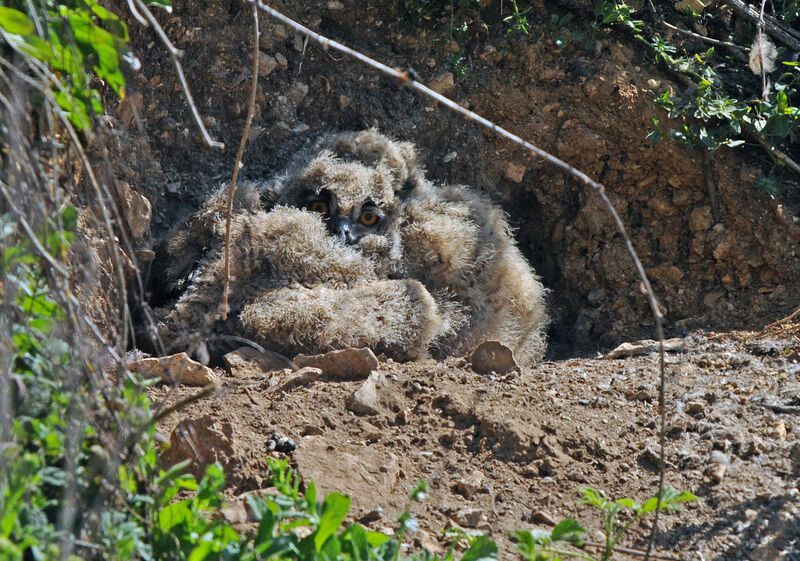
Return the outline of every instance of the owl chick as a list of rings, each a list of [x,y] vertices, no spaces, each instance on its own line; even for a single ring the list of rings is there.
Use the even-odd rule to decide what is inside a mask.
[[[413,144],[394,141],[373,130],[325,136],[295,157],[283,173],[267,182],[243,184],[236,194],[232,227],[230,319],[224,323],[217,319],[223,281],[224,196],[213,195],[202,208],[174,230],[161,253],[165,262],[163,283],[174,301],[156,310],[157,331],[168,350],[187,350],[199,340],[213,341],[232,334],[246,337],[269,349],[289,355],[322,352],[350,346],[365,346],[399,360],[466,352],[484,340],[498,340],[513,349],[520,363],[531,364],[541,359],[545,349],[546,315],[543,286],[518,250],[502,211],[484,196],[463,186],[437,187],[424,178]]]

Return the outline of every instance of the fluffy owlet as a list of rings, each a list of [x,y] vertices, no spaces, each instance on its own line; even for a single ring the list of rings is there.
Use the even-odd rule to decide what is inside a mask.
[[[315,353],[353,346],[366,346],[399,360],[464,353],[486,340],[498,340],[511,348],[522,365],[540,360],[545,350],[546,315],[543,286],[516,246],[503,212],[483,195],[462,186],[436,187],[423,176],[413,144],[394,141],[374,130],[324,136],[311,148],[298,154],[284,172],[268,181],[241,185],[237,192],[232,230],[231,304],[228,322],[217,320],[223,281],[224,189],[173,231],[160,253],[165,273],[163,281],[173,300],[156,311],[158,333],[169,351],[188,350],[199,341],[209,342],[212,350],[225,347],[214,343],[235,337],[245,337],[271,350],[291,356],[299,352]]]

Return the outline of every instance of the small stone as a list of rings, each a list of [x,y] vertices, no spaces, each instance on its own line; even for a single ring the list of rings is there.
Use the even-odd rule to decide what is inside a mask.
[[[243,500],[235,500],[231,502],[228,502],[226,506],[220,509],[220,513],[225,520],[231,524],[242,524],[248,522],[248,512]]]
[[[455,521],[460,525],[469,528],[475,528],[482,522],[487,520],[487,518],[481,509],[462,509],[455,514]]]
[[[276,53],[275,58],[276,61],[279,68],[284,69],[288,68],[288,61],[285,56],[281,53]]]
[[[522,183],[525,174],[527,170],[526,166],[513,162],[506,162],[506,168],[504,172],[504,178],[515,183]]]
[[[233,377],[239,379],[243,379],[289,368],[294,366],[290,360],[275,353],[268,351],[264,353],[250,346],[243,346],[223,356],[223,363],[226,371]]]
[[[348,409],[358,414],[367,415],[374,415],[379,413],[381,409],[380,400],[378,393],[378,388],[384,384],[385,380],[382,373],[373,372],[361,386],[361,387],[352,394],[347,404]]]
[[[535,523],[544,524],[550,526],[556,526],[557,522],[546,512],[542,510],[537,510],[539,511],[534,511],[531,515],[531,521]]]
[[[409,407],[405,407],[405,408],[401,410],[396,417],[395,422],[399,425],[405,425],[409,422],[411,415],[411,410]]]
[[[288,38],[289,34],[287,27],[281,24],[276,24],[272,26],[271,32],[272,30],[272,35],[275,39],[279,41],[283,41]]]
[[[701,415],[704,411],[705,405],[703,401],[691,401],[687,403],[686,408],[686,412],[691,415]]]
[[[467,476],[457,481],[456,486],[456,491],[469,500],[471,499],[473,495],[482,490],[485,476],[482,472],[476,470]]]
[[[343,110],[350,106],[352,102],[351,98],[345,95],[340,95],[339,97],[339,101],[340,109]]]
[[[152,207],[150,202],[147,198],[133,190],[128,183],[121,181],[117,183],[120,197],[120,210],[126,221],[132,236],[136,239],[140,239],[149,231],[152,214]]]
[[[727,467],[725,464],[718,463],[720,464],[712,464],[706,471],[706,475],[709,481],[714,484],[718,484],[722,482],[726,473]]]
[[[785,423],[783,419],[779,419],[773,427],[773,433],[777,439],[781,440],[785,440],[787,435],[787,431]]]
[[[713,223],[710,206],[704,206],[693,209],[690,214],[689,219],[689,228],[692,232],[699,233],[708,231],[711,227]]]
[[[623,343],[605,355],[603,358],[610,359],[624,358],[634,356],[646,355],[658,351],[659,345],[657,341],[648,339],[634,342],[629,342]],[[684,341],[679,338],[672,338],[664,341],[664,348],[665,352],[679,352],[684,350]]]
[[[296,388],[309,385],[319,379],[322,374],[322,369],[311,367],[304,367],[297,371],[296,375],[288,380],[279,387],[276,391],[284,393]]]
[[[492,372],[503,374],[513,371],[519,372],[520,368],[513,355],[511,349],[496,341],[488,341],[481,344],[473,353],[470,359],[474,371],[480,374],[488,374]]]
[[[155,251],[148,249],[137,249],[134,253],[136,259],[139,264],[150,263],[155,259],[156,255]]]
[[[344,4],[340,1],[332,0],[327,3],[327,6],[328,10],[335,11],[341,10],[344,8]]]
[[[454,78],[452,72],[446,72],[439,75],[428,84],[430,88],[437,93],[443,95],[450,91],[454,88]]]
[[[343,379],[366,379],[372,371],[378,369],[379,363],[372,350],[365,348],[349,348],[343,350],[310,356],[301,354],[295,357],[294,362],[299,368],[310,366],[321,369],[326,376]]]
[[[131,363],[128,368],[132,371],[140,373],[143,377],[151,379],[159,379],[166,383],[179,383],[192,386],[203,386],[215,383],[217,378],[211,369],[191,359],[186,353],[182,352],[171,356],[154,358],[147,358]]]
[[[277,59],[273,57],[262,52],[259,52],[259,62],[258,71],[259,77],[264,77],[269,75],[278,65]]]
[[[121,101],[116,111],[117,117],[125,126],[130,127],[135,124],[137,118],[140,119],[143,117],[143,95],[139,92],[134,92]],[[161,78],[157,76],[156,78]]]
[[[313,436],[322,435],[324,432],[322,428],[316,425],[308,424],[302,428],[301,436]]]
[[[652,401],[652,396],[650,392],[646,389],[642,389],[637,392],[633,395],[633,400],[644,402],[648,402]]]

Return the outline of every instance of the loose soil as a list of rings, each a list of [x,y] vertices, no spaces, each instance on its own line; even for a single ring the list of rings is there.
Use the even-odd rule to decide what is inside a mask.
[[[443,552],[438,531],[451,526],[488,531],[500,542],[502,558],[514,558],[507,530],[550,526],[564,517],[578,518],[589,530],[588,541],[603,542],[598,512],[579,503],[577,487],[588,486],[641,501],[653,495],[658,482],[658,355],[654,354],[620,359],[586,358],[546,362],[518,374],[477,375],[462,358],[401,364],[388,361],[379,366],[386,382],[378,391],[380,403],[375,414],[357,415],[350,399],[364,382],[323,379],[282,392],[277,388],[294,375],[289,371],[267,373],[257,368],[233,370],[238,379],[221,372],[220,392],[167,418],[159,429],[172,440],[165,458],[170,462],[190,458],[196,474],[209,462],[220,461],[228,475],[231,512],[243,510],[243,494],[263,491],[267,486],[265,457],[288,457],[268,448],[275,431],[293,440],[298,448],[287,455],[294,467],[324,490],[349,493],[354,503],[350,518],[378,531],[393,527],[408,498],[407,493],[420,477],[430,482],[429,498],[412,506],[422,529],[408,536],[408,547]],[[680,342],[681,351],[667,354],[667,485],[692,491],[700,498],[683,512],[662,516],[657,550],[689,560],[800,559],[800,328],[796,325],[759,332],[693,333]],[[167,405],[198,390],[183,386],[152,389],[157,406]],[[646,545],[648,525],[633,529],[622,544],[642,550]],[[243,531],[255,527],[242,514],[230,517]]]
[[[282,393],[276,390],[293,374],[256,371],[242,379],[221,373],[221,391],[167,418],[159,429],[174,440],[166,458],[192,457],[194,469],[218,459],[226,468],[234,511],[244,493],[263,490],[265,463],[269,438],[275,430],[297,442],[291,463],[325,489],[350,493],[355,504],[351,517],[377,529],[392,527],[410,486],[421,476],[432,484],[428,500],[413,507],[423,530],[409,535],[409,548],[439,550],[438,530],[453,523],[491,531],[508,559],[512,546],[503,532],[578,516],[590,530],[590,540],[600,542],[598,514],[579,504],[576,488],[585,485],[641,500],[653,494],[657,486],[658,400],[656,355],[611,360],[591,357],[621,342],[653,337],[653,322],[623,242],[596,195],[516,148],[341,55],[323,51],[261,15],[261,67],[256,113],[244,159],[243,177],[262,178],[280,170],[291,154],[321,133],[372,127],[418,144],[430,179],[482,188],[509,212],[522,248],[551,291],[551,361],[509,376],[481,376],[463,358],[402,364],[383,362],[379,412],[362,416],[351,412],[350,397],[364,382],[323,379]],[[313,29],[400,68],[413,67],[425,83],[438,82],[447,95],[561,157],[603,183],[627,226],[665,311],[668,335],[682,337],[682,351],[668,355],[668,484],[700,496],[685,512],[663,516],[657,548],[690,560],[800,559],[800,416],[800,330],[791,325],[760,332],[762,326],[790,313],[800,302],[798,201],[760,199],[750,187],[762,173],[757,149],[718,150],[714,159],[663,139],[657,146],[645,140],[655,116],[670,126],[651,100],[664,90],[690,96],[685,87],[653,66],[625,35],[600,31],[591,53],[574,43],[561,50],[554,45],[550,16],[584,8],[580,3],[533,3],[530,35],[508,34],[497,0],[482,1],[480,10],[459,10],[455,38],[469,71],[461,78],[448,65],[449,16],[409,22],[406,2],[272,2],[270,3]],[[150,201],[154,212],[149,227],[127,214],[139,258],[229,177],[245,118],[250,81],[252,17],[245,3],[175,0],[173,14],[157,13],[170,39],[186,53],[182,61],[196,102],[212,135],[227,145],[223,152],[202,145],[169,59],[152,30],[129,21],[133,47],[143,69],[129,80],[128,98],[114,109],[120,135],[109,144],[118,178]],[[165,386],[151,390],[159,406],[188,395],[191,388]],[[647,527],[633,530],[625,545],[644,548]],[[231,517],[247,527],[246,516]]]

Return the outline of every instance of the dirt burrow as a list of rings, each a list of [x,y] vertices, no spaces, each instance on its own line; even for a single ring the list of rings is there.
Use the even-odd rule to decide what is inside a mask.
[[[704,171],[703,154],[664,140],[655,146],[646,140],[654,115],[669,126],[651,99],[668,88],[679,94],[685,89],[658,71],[621,35],[601,31],[591,53],[574,43],[563,49],[556,48],[549,22],[558,5],[538,5],[532,14],[530,35],[509,34],[501,19],[499,2],[483,2],[485,8],[457,12],[467,29],[454,35],[469,70],[463,78],[452,73],[448,60],[449,16],[411,24],[402,2],[276,2],[272,5],[312,28],[399,68],[411,67],[447,95],[548,150],[603,182],[624,220],[666,312],[668,333],[681,335],[694,328],[757,328],[789,313],[800,300],[797,209],[755,196],[750,187],[758,176],[757,153],[743,149],[718,151],[711,169],[720,211],[715,216]],[[551,291],[553,356],[608,348],[620,341],[652,336],[652,318],[622,241],[597,196],[563,174],[350,59],[320,49],[261,14],[259,89],[243,175],[261,178],[280,169],[290,154],[323,131],[372,127],[419,144],[430,177],[441,182],[462,182],[485,190],[508,209],[522,248]],[[195,100],[213,137],[226,143],[224,153],[203,147],[167,54],[151,30],[129,20],[133,49],[142,59],[142,70],[130,80],[128,99],[113,111],[127,132],[117,141],[116,167],[121,178],[151,201],[153,208],[152,230],[138,238],[145,250],[183,216],[196,209],[207,194],[229,178],[246,113],[250,82],[252,16],[241,2],[206,3],[175,0],[173,14],[157,13],[170,39],[186,53],[183,62]]]
[[[287,455],[305,478],[313,478],[321,489],[348,493],[353,500],[352,518],[378,530],[391,528],[407,500],[408,491],[420,477],[430,482],[429,499],[413,507],[423,529],[409,537],[411,547],[442,548],[437,531],[452,524],[491,532],[509,556],[512,546],[505,534],[506,530],[548,526],[564,517],[578,517],[589,530],[588,540],[600,542],[598,513],[578,503],[578,486],[589,486],[642,501],[653,494],[657,484],[658,416],[657,355],[616,359],[575,359],[543,363],[518,374],[481,376],[470,369],[465,359],[399,364],[390,361],[380,364],[374,412],[359,415],[352,396],[365,382],[325,379],[281,393],[278,389],[292,375],[289,371],[268,373],[255,369],[233,369],[236,378],[221,372],[221,392],[166,419],[159,428],[173,443],[164,458],[169,462],[190,458],[198,474],[209,461],[221,461],[228,475],[231,504],[241,509],[242,494],[264,490],[265,457],[286,455],[268,449],[275,431],[295,441],[298,447]],[[668,384],[667,485],[692,491],[701,498],[684,512],[665,515],[658,547],[688,559],[793,559],[800,554],[800,437],[800,331],[796,326],[768,332],[691,333],[667,359]],[[193,391],[187,388],[162,386],[150,394],[157,404],[172,402]],[[643,548],[647,526],[634,530],[624,544]],[[232,519],[247,529],[246,516]]]

